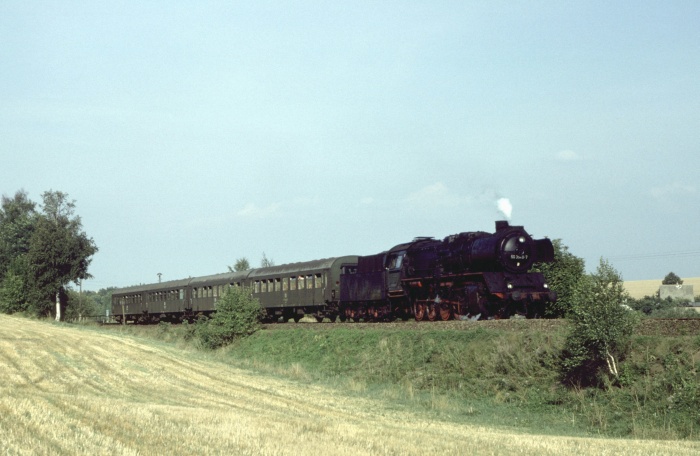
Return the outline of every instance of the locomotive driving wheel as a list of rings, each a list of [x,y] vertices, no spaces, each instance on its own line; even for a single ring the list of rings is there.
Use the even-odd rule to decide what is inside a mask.
[[[449,321],[452,317],[452,310],[450,305],[445,303],[441,303],[439,307],[439,311],[440,319],[444,321]]]
[[[414,306],[414,312],[415,320],[417,321],[421,321],[425,320],[426,317],[428,312],[427,311],[427,307],[425,303],[419,302],[415,302],[413,308]]]
[[[431,303],[428,307],[428,320],[430,321],[434,321],[438,318],[439,312],[439,304],[435,303]]]

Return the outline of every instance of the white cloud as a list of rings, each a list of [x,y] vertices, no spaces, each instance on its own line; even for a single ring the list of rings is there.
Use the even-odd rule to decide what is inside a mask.
[[[657,200],[665,200],[671,198],[695,194],[697,191],[695,187],[691,185],[676,182],[664,186],[654,187],[650,190],[650,194]]]
[[[464,202],[468,202],[468,198],[460,196],[451,192],[442,182],[437,182],[437,183],[427,186],[409,195],[406,200],[409,204],[420,207],[446,206],[451,207],[457,206]]]
[[[281,206],[279,203],[273,203],[265,207],[259,207],[254,203],[247,203],[242,209],[237,212],[237,215],[241,217],[257,219],[262,219],[271,217],[275,216],[278,212]]]
[[[582,158],[579,154],[574,151],[570,150],[561,150],[563,151],[558,152],[556,156],[557,160],[562,161],[578,161],[582,159]]]
[[[363,205],[370,205],[374,204],[375,200],[373,197],[365,197],[360,200],[360,204]]]

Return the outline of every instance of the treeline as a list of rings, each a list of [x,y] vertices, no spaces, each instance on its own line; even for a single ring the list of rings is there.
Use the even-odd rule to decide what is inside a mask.
[[[64,319],[67,313],[83,313],[77,306],[82,303],[81,297],[69,300],[69,286],[91,277],[88,270],[92,257],[98,250],[96,244],[83,230],[80,217],[75,214],[75,201],[70,199],[68,194],[58,191],[47,191],[42,194],[42,201],[38,204],[31,200],[25,190],[18,190],[13,197],[2,196],[0,208],[0,313],[23,313],[39,317],[54,317],[60,320]],[[69,302],[74,305],[69,310]]]

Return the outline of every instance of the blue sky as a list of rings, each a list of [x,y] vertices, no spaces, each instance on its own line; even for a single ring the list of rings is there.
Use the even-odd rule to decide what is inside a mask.
[[[671,271],[682,277],[700,277],[700,183],[700,2],[640,2],[434,1],[74,2],[0,2],[0,193],[10,196],[22,188],[37,202],[45,190],[61,190],[74,199],[85,230],[99,247],[90,269],[95,278],[84,285],[90,289],[150,282],[222,272],[242,256],[257,267],[263,252],[277,264],[350,254],[374,254],[418,236],[442,237],[462,231],[493,230],[495,220],[504,218],[496,202],[507,197],[513,207],[511,223],[522,225],[536,237],[560,238],[593,271],[603,256],[628,280],[659,279]]]

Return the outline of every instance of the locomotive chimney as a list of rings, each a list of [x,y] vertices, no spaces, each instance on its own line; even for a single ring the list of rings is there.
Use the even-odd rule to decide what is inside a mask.
[[[496,227],[496,231],[504,230],[505,229],[509,228],[509,224],[508,221],[504,220],[500,220],[502,221],[496,221],[495,223]]]

